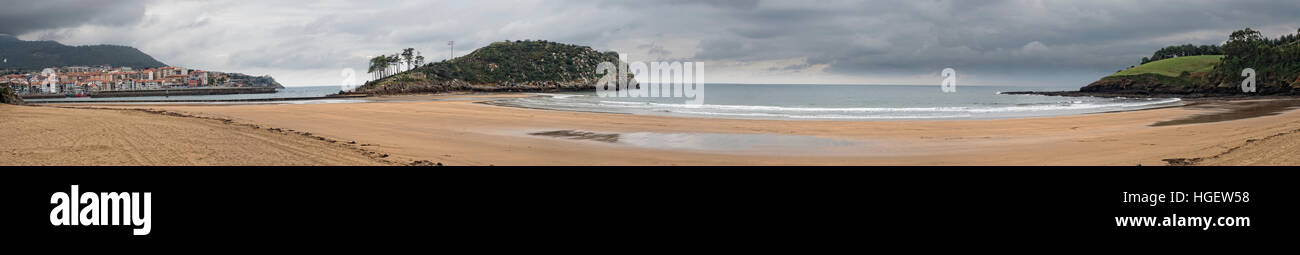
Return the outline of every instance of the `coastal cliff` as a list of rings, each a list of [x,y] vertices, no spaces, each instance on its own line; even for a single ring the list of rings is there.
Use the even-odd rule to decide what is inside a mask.
[[[1169,58],[1150,62],[1115,73],[1081,88],[1079,92],[1153,95],[1164,94],[1177,94],[1182,95],[1202,93],[1221,94],[1230,94],[1234,88],[1240,93],[1239,87],[1220,87],[1211,85],[1206,79],[1207,73],[1213,70],[1214,66],[1219,63],[1224,55],[1207,55],[1205,56],[1190,56]]]
[[[596,66],[603,62],[619,63],[618,54],[614,52],[599,52],[590,47],[543,41],[508,41],[493,43],[464,56],[452,60],[427,64],[369,82],[357,88],[353,93],[380,94],[436,93],[447,92],[536,92],[569,91],[595,89],[594,84],[601,78],[596,72]]]
[[[1233,32],[1223,45],[1209,45],[1194,47],[1190,45],[1172,46],[1159,50],[1149,58],[1143,58],[1141,65],[1131,67],[1102,78],[1075,91],[1059,92],[1009,92],[1004,94],[1032,94],[1078,96],[1123,96],[1178,97],[1259,96],[1300,95],[1300,35],[1284,35],[1276,39],[1263,37],[1259,32],[1248,28]],[[1241,82],[1247,78],[1241,75],[1246,68],[1255,69],[1256,92],[1242,92]]]

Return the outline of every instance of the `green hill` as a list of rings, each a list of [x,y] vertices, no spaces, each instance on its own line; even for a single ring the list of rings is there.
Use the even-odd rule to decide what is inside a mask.
[[[1214,66],[1225,56],[1221,55],[1205,55],[1203,56],[1191,56],[1166,59],[1152,62],[1112,74],[1111,77],[1137,75],[1150,73],[1172,77],[1179,77],[1183,72],[1192,73],[1207,73],[1213,70]]]
[[[103,65],[131,67],[140,69],[167,66],[152,57],[132,47],[111,45],[79,46],[69,46],[51,41],[24,41],[12,36],[0,34],[0,57],[5,60],[0,62],[0,69],[14,69],[37,70],[50,67],[73,66],[94,66]]]
[[[1112,74],[1081,88],[1080,92],[1114,95],[1119,94],[1184,96],[1190,95],[1207,96],[1235,96],[1248,94],[1240,89],[1243,69],[1250,68],[1256,70],[1256,91],[1248,95],[1300,95],[1300,35],[1283,35],[1277,38],[1266,38],[1257,31],[1248,28],[1235,31],[1229,36],[1229,40],[1219,46],[1195,47],[1188,45],[1167,47],[1152,55],[1158,57],[1173,54],[1192,54],[1208,52],[1222,52],[1223,55],[1200,55],[1158,60]]]
[[[599,78],[594,69],[602,62],[618,63],[618,54],[614,52],[599,52],[590,47],[543,41],[507,41],[493,43],[464,56],[448,61],[432,63],[372,81],[356,89],[360,93],[389,94],[416,93],[433,93],[455,91],[552,91],[592,89]]]
[[[1127,69],[1105,77],[1080,89],[1080,91],[1087,92],[1122,93],[1145,94],[1159,93],[1164,94],[1173,94],[1194,93],[1211,89],[1204,80],[1208,73],[1212,71],[1224,56],[1220,55],[1205,55],[1201,56],[1188,56],[1158,60]]]

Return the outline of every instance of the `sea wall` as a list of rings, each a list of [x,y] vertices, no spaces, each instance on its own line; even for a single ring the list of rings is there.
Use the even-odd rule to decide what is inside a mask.
[[[201,95],[247,94],[275,93],[277,88],[271,87],[240,87],[236,88],[192,88],[174,89],[152,90],[113,91],[107,91],[91,93],[89,96],[98,98],[111,97],[130,97],[153,96],[178,96]]]

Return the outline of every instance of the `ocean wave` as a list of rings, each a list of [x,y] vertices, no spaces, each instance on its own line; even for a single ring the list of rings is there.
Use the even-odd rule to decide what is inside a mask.
[[[703,109],[742,111],[789,112],[862,112],[866,113],[875,112],[969,112],[973,113],[998,112],[1039,111],[1064,110],[1082,110],[1102,108],[1127,108],[1174,103],[1182,100],[1177,98],[1155,100],[1140,102],[1122,103],[1118,102],[1110,103],[1087,103],[1083,101],[1075,101],[1056,103],[998,107],[868,107],[823,108],[813,107],[793,107],[771,106],[737,105],[685,104],[679,104],[644,102],[599,101],[599,106],[647,108]]]
[[[742,118],[789,119],[857,119],[861,120],[884,119],[943,119],[966,118],[993,118],[1061,115],[1124,110],[1132,110],[1180,102],[1179,98],[1155,99],[1131,99],[1117,100],[1096,98],[1072,99],[1050,102],[1012,104],[990,103],[975,103],[965,106],[908,107],[813,107],[671,103],[614,101],[576,95],[557,94],[564,97],[519,98],[512,101],[524,106],[548,109],[660,115],[708,116]]]
[[[561,99],[565,99],[575,97],[583,96],[584,95],[572,94],[564,94],[544,93],[528,93],[532,95],[547,96],[552,98]]]
[[[737,113],[717,112],[695,111],[671,111],[675,113],[716,116],[747,117],[778,118],[809,119],[934,119],[961,118],[973,117],[969,114],[943,115],[895,115],[891,116],[885,115],[845,115],[831,114],[809,115],[784,114],[766,113]]]

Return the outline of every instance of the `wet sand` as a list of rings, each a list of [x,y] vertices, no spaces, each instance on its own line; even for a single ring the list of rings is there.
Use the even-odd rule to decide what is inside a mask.
[[[321,138],[369,144],[368,149],[390,155],[393,162],[429,161],[453,165],[1149,165],[1186,164],[1209,165],[1299,165],[1300,111],[1288,111],[1290,102],[1256,103],[1249,101],[1200,101],[1192,106],[1137,111],[1020,119],[897,121],[803,121],[712,119],[524,109],[481,104],[492,98],[526,96],[521,94],[491,95],[467,95],[376,97],[369,103],[281,105],[136,105],[72,106],[163,110],[259,125],[310,132]]]
[[[1167,126],[1215,122],[1228,121],[1259,117],[1277,115],[1293,109],[1300,108],[1300,100],[1238,100],[1234,101],[1216,100],[1200,100],[1185,107],[1210,111],[1213,112],[1170,121],[1163,121],[1152,124],[1152,126]]]

